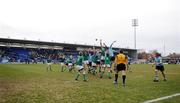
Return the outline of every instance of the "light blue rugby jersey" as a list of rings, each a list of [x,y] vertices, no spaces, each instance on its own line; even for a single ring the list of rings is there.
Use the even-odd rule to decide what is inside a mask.
[[[162,66],[162,64],[163,66],[162,59],[161,57],[157,57],[155,58],[156,66]]]

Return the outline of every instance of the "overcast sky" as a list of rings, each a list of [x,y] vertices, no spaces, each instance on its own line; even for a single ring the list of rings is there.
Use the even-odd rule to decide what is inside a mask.
[[[139,26],[137,28],[137,48],[142,49],[151,50],[156,49],[163,53],[164,49],[164,43],[166,53],[172,52],[176,52],[180,53],[180,8],[178,7],[180,4],[179,0],[0,0],[0,37],[6,38],[8,37],[12,38],[36,40],[51,41],[61,42],[72,43],[98,45],[99,44],[95,40],[96,38],[101,39],[108,45],[115,40],[117,41],[114,46],[126,48],[124,47],[134,48],[134,37],[132,25],[132,19],[137,18],[139,22]]]

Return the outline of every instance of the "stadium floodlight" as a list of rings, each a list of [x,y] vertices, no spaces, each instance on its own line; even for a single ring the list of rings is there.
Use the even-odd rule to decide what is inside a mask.
[[[136,28],[138,25],[138,19],[132,19],[132,25],[134,28],[134,47],[136,50]]]

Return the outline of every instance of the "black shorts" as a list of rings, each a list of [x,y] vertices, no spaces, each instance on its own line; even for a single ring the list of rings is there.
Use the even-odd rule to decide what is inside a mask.
[[[102,65],[105,64],[105,60],[101,60],[101,63]]]
[[[118,71],[126,70],[126,65],[122,63],[120,64],[118,64],[116,68],[117,72]]]
[[[88,66],[92,66],[92,62],[90,62],[89,61]]]
[[[100,65],[100,61],[96,61],[96,64],[99,65]]]
[[[78,72],[81,72],[84,68],[80,69],[79,68]]]
[[[156,66],[156,70],[164,71],[164,66],[163,65],[161,66]]]

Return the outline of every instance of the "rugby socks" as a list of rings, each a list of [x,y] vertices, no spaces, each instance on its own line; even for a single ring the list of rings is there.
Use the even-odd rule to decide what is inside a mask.
[[[50,67],[50,71],[52,71],[51,66]]]
[[[124,85],[125,83],[126,75],[122,75],[123,83]]]
[[[118,75],[118,74],[115,74],[115,80],[117,83]]]
[[[76,77],[76,79],[77,81],[80,75],[80,73],[78,73]]]
[[[100,74],[101,70],[100,67],[98,67],[98,71]]]
[[[158,73],[156,71],[155,78],[157,81],[158,79]]]
[[[83,74],[83,80],[86,81],[86,74]]]
[[[166,78],[164,72],[162,72],[162,74],[164,78],[165,80]]]
[[[158,82],[159,80],[158,75],[155,75],[154,80],[154,82]]]
[[[108,71],[108,77],[111,78],[111,73],[112,72]]]
[[[62,66],[61,68],[61,72],[63,72],[64,71]]]
[[[104,71],[102,71],[100,77],[101,79],[103,77]]]
[[[93,67],[93,75],[96,75],[96,68]]]

